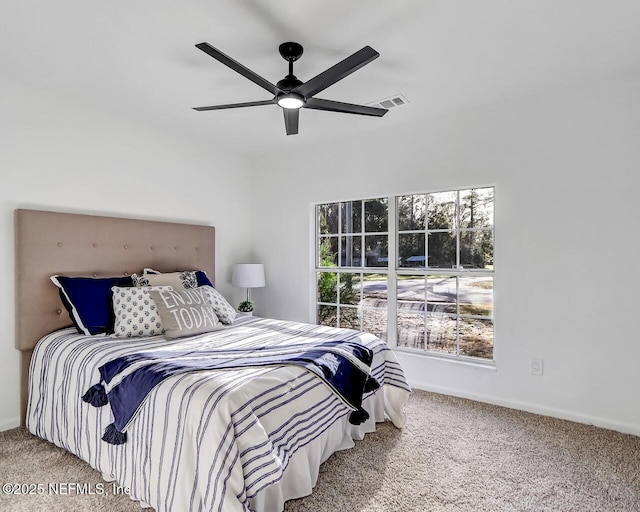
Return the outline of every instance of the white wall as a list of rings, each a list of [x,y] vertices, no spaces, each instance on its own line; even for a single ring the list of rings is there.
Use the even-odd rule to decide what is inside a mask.
[[[197,145],[114,116],[110,112],[82,104],[78,99],[63,98],[39,89],[35,90],[11,82],[0,82],[0,111],[0,281],[0,320],[4,339],[0,344],[0,430],[17,426],[19,416],[19,353],[14,347],[14,249],[13,210],[24,207],[158,220],[204,223],[216,226],[216,284],[226,296],[241,298],[241,291],[230,287],[231,263],[247,259],[250,224],[244,212],[250,207],[241,183],[247,182],[243,162],[212,146]]]
[[[500,103],[424,120],[417,129],[392,129],[372,139],[339,140],[339,114],[335,115],[336,137],[334,143],[265,156],[252,163],[261,171],[247,175],[251,166],[222,150],[175,138],[72,100],[4,81],[0,85],[0,278],[0,318],[6,338],[0,345],[0,430],[18,424],[19,356],[13,345],[14,324],[13,209],[23,207],[214,224],[217,228],[217,285],[235,301],[243,294],[229,285],[231,263],[239,261],[261,261],[266,264],[268,287],[253,291],[259,315],[309,321],[310,283],[310,203],[315,202],[491,184],[496,185],[496,372],[437,360],[400,357],[414,386],[597,424],[640,435],[640,371],[640,338],[635,329],[640,279],[634,267],[638,260],[638,195],[635,189],[640,160],[640,80],[629,78]],[[545,375],[537,378],[529,374],[530,357],[544,357]],[[253,219],[241,214],[252,207]],[[245,185],[254,183],[248,198]],[[366,122],[384,123],[388,118]]]
[[[638,271],[640,200],[640,80],[636,76],[528,97],[426,119],[415,129],[393,129],[378,137],[341,140],[270,156],[259,161],[260,168],[270,170],[254,176],[253,260],[265,262],[268,285],[254,294],[260,315],[308,321],[312,278],[310,266],[310,203],[492,184],[496,184],[495,371],[428,358],[399,355],[414,386],[604,426],[640,435],[640,339],[637,328],[640,281]],[[529,374],[531,357],[544,358],[544,376],[538,377]],[[341,115],[334,114],[338,134]]]

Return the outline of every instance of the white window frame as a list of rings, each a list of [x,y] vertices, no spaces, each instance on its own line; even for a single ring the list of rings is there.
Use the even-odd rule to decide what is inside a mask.
[[[312,216],[313,272],[312,300],[310,301],[311,313],[310,317],[317,323],[318,305],[337,306],[339,324],[339,311],[341,307],[358,307],[339,304],[339,288],[336,292],[336,303],[318,302],[318,276],[319,272],[343,273],[382,274],[387,276],[387,343],[396,350],[425,357],[475,364],[482,366],[495,367],[496,351],[495,320],[496,322],[495,296],[495,184],[444,190],[432,190],[424,192],[413,192],[393,195],[319,202],[311,205]],[[460,314],[460,301],[456,300],[456,325],[463,318],[487,319],[493,321],[493,350],[492,359],[470,356],[459,354],[460,346],[460,331],[456,328],[456,354],[397,345],[397,283],[399,275],[419,275],[426,280],[429,275],[443,275],[456,277],[456,292],[458,292],[460,276],[470,277],[491,276],[494,284],[492,316]],[[443,192],[456,192],[459,208],[461,191],[485,188],[494,188],[494,221],[491,228],[462,228],[456,225],[456,268],[433,268],[423,267],[399,267],[397,250],[399,246],[399,234],[419,233],[425,235],[425,256],[428,256],[428,234],[432,232],[450,232],[446,229],[429,230],[427,225],[423,230],[399,230],[397,221],[398,205],[398,198],[402,196],[433,194]],[[366,267],[364,252],[365,221],[364,210],[366,200],[387,199],[388,213],[388,232],[367,233],[367,235],[388,235],[388,267]],[[460,233],[470,231],[491,231],[494,251],[494,269],[460,269]],[[360,233],[342,233],[342,210],[341,203],[362,201],[361,229]],[[361,266],[340,267],[342,251],[342,236],[361,236]],[[318,205],[338,203],[338,233],[320,235],[318,223]],[[319,240],[331,237],[338,237],[338,257],[337,266],[320,267]],[[461,212],[456,210],[456,222]],[[426,286],[425,288],[425,305],[426,307]],[[428,313],[425,306],[425,317]]]

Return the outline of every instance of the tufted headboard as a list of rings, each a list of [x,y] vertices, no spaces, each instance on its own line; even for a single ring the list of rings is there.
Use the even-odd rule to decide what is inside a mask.
[[[58,290],[48,278],[55,274],[102,277],[128,275],[141,272],[145,266],[164,272],[180,270],[198,269],[206,271],[212,282],[215,276],[215,227],[209,226],[32,210],[18,209],[15,213],[16,318],[15,345],[21,352],[21,416],[23,423],[26,407],[29,363],[34,346],[41,337],[52,331],[73,324],[59,297]]]

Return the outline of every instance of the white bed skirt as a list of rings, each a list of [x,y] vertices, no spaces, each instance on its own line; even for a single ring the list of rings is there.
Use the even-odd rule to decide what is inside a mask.
[[[255,497],[249,500],[252,512],[267,512],[283,511],[285,501],[310,495],[317,482],[320,465],[337,451],[349,449],[355,446],[355,440],[362,440],[365,434],[376,431],[376,423],[380,423],[386,420],[391,420],[397,428],[401,428],[405,421],[405,415],[397,400],[390,400],[384,394],[394,394],[395,388],[384,386],[374,394],[363,400],[363,406],[371,416],[367,421],[359,425],[353,425],[348,422],[348,415],[341,418],[332,425],[322,434],[303,447],[297,450],[290,460],[282,479],[260,491]],[[385,397],[388,410],[394,410],[392,418],[385,416]],[[115,481],[113,477],[103,473],[103,478],[107,481]],[[139,501],[142,508],[151,508],[148,504]],[[389,409],[391,403],[396,407]]]
[[[367,421],[359,425],[351,425],[348,421],[348,415],[344,416],[337,421],[320,436],[298,451],[292,457],[281,481],[262,490],[251,502],[252,509],[257,512],[276,511],[283,511],[285,501],[310,495],[317,482],[320,465],[331,456],[334,452],[351,448],[355,445],[354,440],[362,440],[367,433],[376,431],[376,423],[385,421],[384,404],[384,387],[375,394],[369,397],[364,401],[363,406],[371,414]]]

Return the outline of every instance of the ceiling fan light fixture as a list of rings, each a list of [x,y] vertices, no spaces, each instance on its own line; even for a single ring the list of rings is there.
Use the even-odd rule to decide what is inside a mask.
[[[297,109],[301,108],[304,104],[304,99],[300,96],[295,94],[289,93],[291,94],[282,95],[278,97],[277,102],[279,106],[285,109]]]

